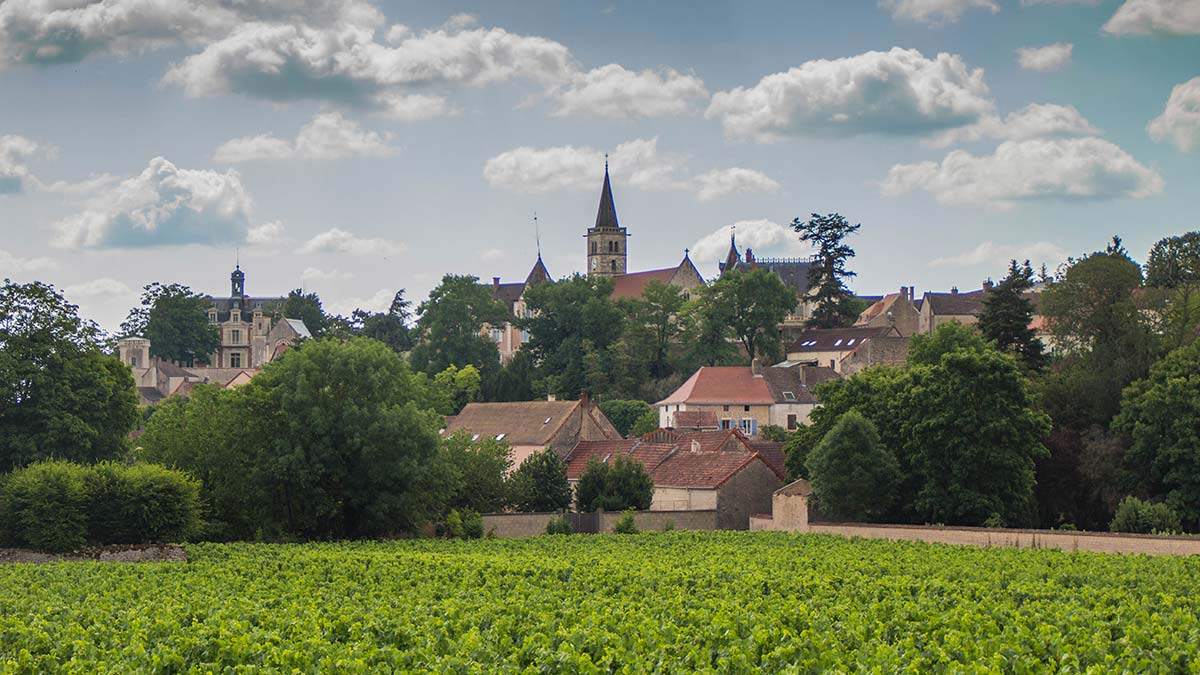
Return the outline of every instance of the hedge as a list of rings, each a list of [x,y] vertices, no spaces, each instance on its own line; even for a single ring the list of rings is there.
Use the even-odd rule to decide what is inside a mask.
[[[201,525],[201,505],[198,482],[181,472],[150,464],[127,465],[108,463],[86,466],[60,461],[44,461],[16,470],[0,480],[0,544],[59,552],[75,550],[87,545],[130,544],[185,541],[199,532]]]

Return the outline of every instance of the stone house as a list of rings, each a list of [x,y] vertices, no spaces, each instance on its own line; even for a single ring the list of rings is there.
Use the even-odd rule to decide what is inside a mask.
[[[955,287],[948,293],[938,293],[926,292],[921,303],[917,331],[923,334],[931,334],[940,326],[946,323],[956,322],[965,326],[972,326],[976,324],[983,309],[983,301],[993,284],[989,281],[983,284],[979,291],[961,292]]]
[[[478,403],[468,403],[458,415],[447,417],[443,436],[462,430],[477,438],[489,438],[509,442],[514,469],[532,454],[550,448],[563,458],[581,441],[601,441],[622,439],[620,434],[596,404],[585,395],[577,401],[545,401]]]
[[[879,353],[866,350],[866,344],[880,338],[897,338],[906,345],[908,339],[901,335],[897,328],[891,325],[884,327],[857,326],[846,328],[824,329],[809,329],[802,332],[792,345],[787,348],[786,364],[792,365],[801,364],[825,367],[844,375],[848,357],[857,352],[859,356],[852,362],[859,367],[873,364],[870,360],[872,354]],[[885,352],[891,354],[892,350]]]
[[[716,511],[718,529],[748,529],[751,515],[770,508],[771,495],[782,483],[787,473],[783,467],[772,464],[765,456],[754,449],[749,439],[738,431],[731,430],[684,433],[661,430],[636,438],[613,441],[581,441],[567,456],[569,483],[576,484],[592,457],[607,463],[622,455],[641,463],[654,482],[654,492],[650,509],[654,511]]]
[[[528,317],[524,296],[527,289],[544,282],[554,283],[542,260],[540,251],[535,263],[523,282],[501,283],[501,277],[494,277],[491,286],[493,298],[505,306],[508,312],[507,320],[502,326],[483,325],[483,333],[491,338],[496,344],[499,352],[501,363],[507,363],[529,340],[528,333],[516,325],[517,320]]]
[[[259,368],[273,358],[275,346],[270,344],[268,336],[278,322],[274,318],[286,300],[286,297],[253,297],[245,295],[245,275],[238,265],[231,275],[231,292],[228,298],[211,297],[211,305],[207,313],[209,323],[217,328],[220,336],[220,346],[209,356],[209,366],[217,368]],[[309,331],[304,327],[303,332],[307,337]]]
[[[193,387],[200,384],[214,384],[224,387],[235,387],[247,383],[260,369],[244,368],[184,367],[150,355],[150,341],[139,337],[119,339],[118,348],[120,361],[130,366],[141,405],[151,405],[171,395],[187,396]]]
[[[901,286],[898,293],[887,294],[872,304],[861,313],[855,324],[856,327],[886,328],[895,326],[900,336],[908,337],[918,332],[920,313],[914,301],[914,292],[912,288],[907,286]]]
[[[720,429],[737,429],[749,437],[757,436],[762,426],[773,425],[792,430],[807,422],[816,402],[803,380],[801,369],[772,366],[763,368],[756,358],[751,366],[723,367],[702,367],[669,396],[655,404],[659,412],[660,427],[669,429],[681,424],[691,427],[695,425],[694,415],[687,414],[682,421],[677,419],[678,414],[701,412],[713,414]]]

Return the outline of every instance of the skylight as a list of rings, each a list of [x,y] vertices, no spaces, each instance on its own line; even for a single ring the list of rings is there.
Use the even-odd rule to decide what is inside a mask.
[[[784,391],[783,396],[785,400],[795,400],[795,396],[794,392],[790,391]]]
[[[501,433],[497,435],[496,434],[495,439],[497,441],[501,441],[505,438],[506,434],[505,433]]]
[[[837,346],[840,346],[843,340],[841,339],[837,339],[834,344],[835,348]]]

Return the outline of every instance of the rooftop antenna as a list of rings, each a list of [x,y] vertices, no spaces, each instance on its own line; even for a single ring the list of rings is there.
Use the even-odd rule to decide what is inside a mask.
[[[535,228],[535,235],[537,252],[537,256],[539,260],[541,259],[540,242],[540,231],[538,221],[538,217],[535,210],[533,217]]]
[[[609,167],[609,155],[606,151],[605,156],[605,170],[607,174]]]
[[[240,270],[240,247],[235,247],[235,268]]]

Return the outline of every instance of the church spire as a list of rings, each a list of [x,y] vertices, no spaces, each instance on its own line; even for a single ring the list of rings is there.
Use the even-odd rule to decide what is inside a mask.
[[[608,167],[608,160],[606,154],[605,165],[605,171],[601,197],[596,220],[595,228],[600,229],[618,229],[619,225],[615,208],[612,192]]]

